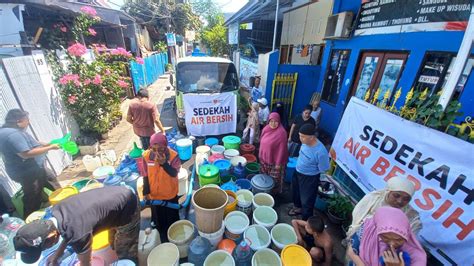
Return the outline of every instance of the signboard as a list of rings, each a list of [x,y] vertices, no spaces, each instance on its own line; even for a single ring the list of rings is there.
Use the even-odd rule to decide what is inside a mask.
[[[234,24],[230,24],[228,30],[228,40],[229,44],[233,45],[238,43],[239,24],[237,23],[232,23]]]
[[[231,92],[225,92],[227,93],[205,94],[184,94],[183,98],[185,114],[185,121],[188,135],[199,136],[218,135],[236,132],[237,118],[237,99],[235,94]]]
[[[250,87],[249,82],[250,77],[256,76],[258,72],[258,64],[246,59],[245,58],[241,56],[240,59],[240,65],[239,69],[240,79],[240,83],[248,88]]]
[[[428,31],[465,30],[471,11],[471,0],[381,0],[377,1],[371,1],[362,5],[356,26],[355,35],[362,35],[381,34],[405,32]]]
[[[474,145],[462,140],[404,119],[354,97],[352,97],[345,111],[334,140],[330,154],[337,163],[356,183],[360,188],[366,192],[385,187],[385,181],[398,174],[404,174],[416,184],[416,192],[410,204],[419,212],[423,227],[418,237],[431,252],[435,256],[446,264],[459,265],[474,265],[474,256],[472,256],[472,247],[474,247],[474,212],[471,204],[474,199],[474,173],[472,166],[474,159]]]
[[[166,33],[167,45],[170,46],[175,46],[176,44],[176,38],[174,33]]]

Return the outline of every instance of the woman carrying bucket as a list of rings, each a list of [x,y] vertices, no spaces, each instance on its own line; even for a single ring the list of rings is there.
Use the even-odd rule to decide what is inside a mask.
[[[149,149],[143,153],[143,157],[146,164],[146,174],[144,178],[143,196],[148,200],[161,200],[173,203],[178,203],[178,173],[181,166],[180,160],[176,152],[168,147],[167,139],[162,133],[157,133],[151,136]],[[152,205],[152,221],[160,234],[161,243],[168,242],[167,233],[169,227],[175,222],[179,220],[179,210],[162,206],[158,206]]]
[[[262,132],[259,152],[260,168],[261,173],[272,176],[275,182],[275,185],[272,193],[277,194],[282,192],[282,185],[288,158],[287,133],[281,124],[279,113],[274,112],[269,115],[269,124],[265,126]]]

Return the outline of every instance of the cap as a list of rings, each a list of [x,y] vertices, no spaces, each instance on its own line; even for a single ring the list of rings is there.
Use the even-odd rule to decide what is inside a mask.
[[[39,221],[34,221],[25,225],[20,228],[13,239],[13,243],[16,251],[21,252],[21,260],[25,263],[30,264],[36,262],[40,258],[43,247],[45,242],[49,235],[55,228],[52,222],[47,220],[37,220]]]
[[[268,103],[266,98],[260,98],[256,101],[259,103],[261,103],[261,104],[266,106]]]
[[[299,133],[300,133],[304,135],[313,135],[317,132],[316,131],[315,127],[311,124],[305,124],[299,129]]]

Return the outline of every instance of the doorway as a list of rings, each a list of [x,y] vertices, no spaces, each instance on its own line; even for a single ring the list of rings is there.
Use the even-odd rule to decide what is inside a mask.
[[[389,94],[387,102],[390,102],[392,96],[397,88],[398,82],[404,67],[408,54],[406,53],[380,52],[364,52],[359,63],[356,79],[350,95],[362,99],[368,97],[367,101],[374,102],[380,102],[384,99],[385,93]],[[380,90],[377,96],[377,99],[374,99],[375,93],[380,87]]]

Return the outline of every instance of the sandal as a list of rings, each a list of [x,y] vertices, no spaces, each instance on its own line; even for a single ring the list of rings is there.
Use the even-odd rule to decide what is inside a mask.
[[[302,214],[301,210],[299,211],[298,212],[296,208],[292,208],[288,211],[288,215],[291,216],[297,216]]]

